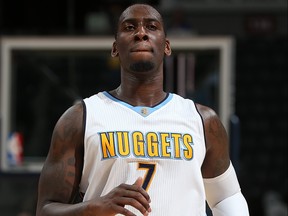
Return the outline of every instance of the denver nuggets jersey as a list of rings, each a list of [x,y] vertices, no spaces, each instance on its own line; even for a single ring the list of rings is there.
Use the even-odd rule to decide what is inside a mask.
[[[205,194],[201,171],[201,166],[206,153],[203,127],[203,123],[193,101],[171,93],[160,103],[154,107],[132,106],[114,97],[107,92],[101,92],[84,100],[86,111],[84,145],[85,150],[84,161],[80,190],[84,193],[84,201],[103,196],[122,183],[133,184],[139,176],[143,177],[143,188],[149,193],[151,200],[150,204],[152,211],[149,216],[205,216]],[[139,211],[130,206],[126,207],[137,215],[142,215]]]

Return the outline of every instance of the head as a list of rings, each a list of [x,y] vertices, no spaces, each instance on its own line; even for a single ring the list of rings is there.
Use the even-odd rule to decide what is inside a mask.
[[[170,44],[166,37],[162,17],[158,11],[150,5],[144,4],[135,4],[128,7],[121,15],[119,19],[115,41],[112,48],[111,55],[114,57],[118,56],[121,64],[122,69],[126,71],[137,72],[155,71],[156,70],[163,65],[163,60],[165,55],[171,55],[171,49]]]

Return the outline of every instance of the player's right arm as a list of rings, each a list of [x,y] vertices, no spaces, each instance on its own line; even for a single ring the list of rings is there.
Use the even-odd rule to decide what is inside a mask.
[[[124,205],[129,205],[133,206],[145,215],[151,210],[149,205],[150,199],[146,191],[141,187],[142,183],[142,179],[137,179],[133,185],[122,184],[115,188],[105,196],[84,202],[73,204],[73,200],[77,192],[81,178],[83,162],[84,148],[83,139],[84,141],[83,118],[83,105],[78,103],[66,111],[60,118],[55,126],[52,137],[50,148],[40,176],[38,190],[38,197],[36,215],[39,216],[86,216],[95,215],[99,216],[103,215],[107,216],[114,215],[118,213],[129,216],[135,216],[131,212],[126,209]]]

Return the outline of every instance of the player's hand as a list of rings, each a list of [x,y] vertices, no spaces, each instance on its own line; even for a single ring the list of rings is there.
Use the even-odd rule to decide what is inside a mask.
[[[110,216],[117,214],[122,214],[126,216],[136,216],[131,212],[125,208],[125,205],[129,205],[132,206],[138,210],[144,215],[147,216],[151,210],[149,203],[151,202],[148,194],[142,187],[143,179],[139,177],[134,184],[130,185],[126,184],[122,184],[115,188],[110,192],[106,195],[98,199],[97,200],[97,215],[101,215]]]

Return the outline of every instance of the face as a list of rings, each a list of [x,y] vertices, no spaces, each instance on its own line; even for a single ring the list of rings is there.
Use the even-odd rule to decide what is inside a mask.
[[[114,57],[119,56],[122,68],[127,71],[136,72],[140,72],[151,71],[159,67],[163,62],[164,55],[170,55],[171,53],[170,42],[165,38],[165,34],[161,16],[155,9],[147,5],[138,4],[130,7],[123,12],[119,20],[117,35],[113,47],[111,54]]]

